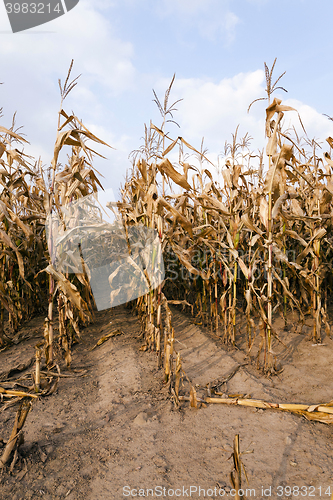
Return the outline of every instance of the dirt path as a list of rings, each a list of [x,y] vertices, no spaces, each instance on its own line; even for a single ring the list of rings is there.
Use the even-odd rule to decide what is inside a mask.
[[[162,372],[157,370],[156,354],[140,351],[141,342],[138,338],[138,320],[122,307],[98,313],[97,322],[83,331],[83,343],[75,346],[72,369],[87,370],[86,375],[62,379],[55,394],[35,402],[25,427],[25,442],[21,449],[27,468],[22,464],[17,466],[13,475],[1,475],[0,500],[40,499],[97,500],[133,498],[135,494],[151,498],[222,498],[233,498],[229,476],[232,466],[230,458],[235,433],[240,435],[241,451],[250,450],[254,453],[242,455],[249,481],[248,498],[267,498],[261,490],[271,488],[271,498],[290,498],[288,487],[304,487],[299,494],[300,498],[330,499],[333,492],[332,453],[332,426],[308,421],[300,416],[268,410],[209,404],[206,408],[194,409],[184,402],[180,410],[176,410],[162,381]],[[222,390],[229,394],[242,393],[270,401],[313,403],[327,402],[332,399],[333,341],[325,340],[326,346],[314,347],[303,337],[297,348],[297,356],[287,361],[280,376],[270,380],[260,376],[252,365],[241,366]],[[199,388],[216,379],[221,379],[248,361],[241,351],[226,352],[188,318],[174,309],[176,349],[180,351],[186,373]],[[1,372],[34,355],[34,346],[42,334],[42,321],[36,318],[26,328],[31,338],[0,354]],[[13,425],[14,410],[0,412],[0,438],[6,441]],[[125,333],[108,341],[94,350],[89,350],[107,329],[111,320],[113,328],[119,328]]]

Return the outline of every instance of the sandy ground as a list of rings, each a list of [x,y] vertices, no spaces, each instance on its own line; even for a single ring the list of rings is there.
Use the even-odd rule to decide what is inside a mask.
[[[243,479],[242,486],[249,499],[282,498],[331,499],[333,491],[332,446],[332,425],[308,421],[302,416],[279,411],[213,404],[196,409],[183,402],[180,408],[176,408],[163,381],[163,372],[157,369],[156,353],[140,351],[139,326],[137,318],[127,309],[121,307],[98,313],[96,322],[82,331],[82,342],[73,347],[72,372],[62,370],[73,377],[62,378],[55,393],[35,401],[24,428],[25,441],[19,450],[21,455],[12,474],[0,473],[0,500],[34,499],[103,500],[141,497],[152,498],[235,498],[229,475],[233,467],[231,456],[234,437],[239,433],[241,452],[246,452],[241,457],[246,469],[249,484]],[[180,351],[185,372],[197,387],[198,396],[208,382],[222,379],[239,367],[234,376],[220,388],[226,394],[242,394],[272,402],[324,403],[332,400],[333,340],[325,338],[322,346],[313,346],[307,335],[284,332],[284,340],[290,344],[281,357],[283,370],[278,376],[268,378],[259,373],[242,349],[227,350],[213,335],[193,323],[190,317],[173,308],[173,322],[175,327],[176,349]],[[34,345],[42,338],[43,318],[35,318],[19,333],[27,339],[0,354],[0,373],[34,356]],[[8,441],[16,411],[8,409],[0,413],[0,443]],[[110,327],[122,329],[123,333],[91,351],[91,347]]]

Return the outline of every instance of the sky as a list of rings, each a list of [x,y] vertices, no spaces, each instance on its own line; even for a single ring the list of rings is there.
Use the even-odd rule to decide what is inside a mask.
[[[30,143],[24,151],[41,159],[46,168],[50,162],[55,141],[60,98],[58,79],[65,80],[70,63],[74,58],[73,77],[81,75],[77,85],[64,102],[66,113],[74,112],[88,128],[115,149],[100,146],[96,149],[108,159],[96,159],[95,167],[103,174],[102,185],[117,194],[131,163],[127,156],[143,144],[144,124],[161,125],[162,119],[154,101],[153,88],[161,100],[174,74],[176,75],[169,102],[181,99],[173,116],[181,128],[171,123],[167,127],[171,138],[181,136],[199,150],[203,139],[210,159],[217,165],[217,159],[223,155],[225,140],[229,141],[238,124],[240,138],[247,133],[253,138],[252,147],[254,151],[265,146],[264,125],[266,101],[256,102],[247,113],[248,105],[255,99],[265,96],[264,61],[270,67],[276,57],[275,78],[287,71],[279,83],[289,92],[278,91],[273,95],[298,110],[310,138],[322,142],[333,133],[333,122],[322,114],[333,116],[332,82],[333,78],[333,38],[331,34],[333,7],[331,0],[310,1],[306,0],[135,0],[80,0],[77,6],[63,16],[44,25],[18,33],[12,34],[3,2],[0,6],[0,105],[3,109],[0,125],[10,128],[15,111],[17,125]],[[286,126],[297,123],[297,113],[289,112],[285,116]]]

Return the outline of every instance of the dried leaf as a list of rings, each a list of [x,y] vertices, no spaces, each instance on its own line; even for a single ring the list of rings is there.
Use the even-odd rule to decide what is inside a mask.
[[[169,176],[172,180],[174,182],[186,190],[191,190],[191,186],[189,185],[185,176],[176,171],[169,160],[166,157],[162,162],[157,165],[158,168],[163,175],[165,175]]]

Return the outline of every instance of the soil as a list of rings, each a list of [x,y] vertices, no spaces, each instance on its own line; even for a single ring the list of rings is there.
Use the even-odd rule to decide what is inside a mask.
[[[332,452],[332,425],[306,420],[303,416],[275,410],[216,404],[193,408],[184,400],[177,409],[163,379],[163,370],[157,368],[157,353],[140,350],[139,322],[129,309],[122,306],[97,313],[96,322],[83,330],[81,342],[74,345],[71,371],[61,367],[62,374],[71,376],[61,378],[56,390],[52,395],[35,400],[24,427],[24,442],[19,449],[19,458],[11,475],[7,470],[0,473],[0,500],[36,499],[99,500],[141,497],[150,498],[236,498],[229,478],[234,464],[231,457],[235,435],[239,434],[241,455],[249,482],[242,474],[242,487],[247,498],[300,498],[331,499],[333,491]],[[181,353],[183,369],[196,388],[199,397],[208,383],[233,375],[220,389],[226,395],[241,394],[266,401],[310,404],[327,403],[332,399],[333,353],[333,340],[324,337],[323,345],[312,345],[310,327],[305,327],[302,334],[281,329],[280,338],[289,348],[277,343],[283,370],[276,376],[268,378],[256,369],[255,359],[247,357],[245,346],[228,350],[210,331],[195,324],[190,316],[173,307],[173,324],[175,328],[175,348]],[[43,318],[34,318],[20,332],[21,342],[0,353],[0,371],[4,372],[33,358],[36,344],[43,337]],[[5,403],[0,401],[0,447],[9,439],[17,408],[1,409]],[[120,329],[122,333],[92,350],[96,342],[111,329]],[[188,387],[182,391],[188,395]]]

